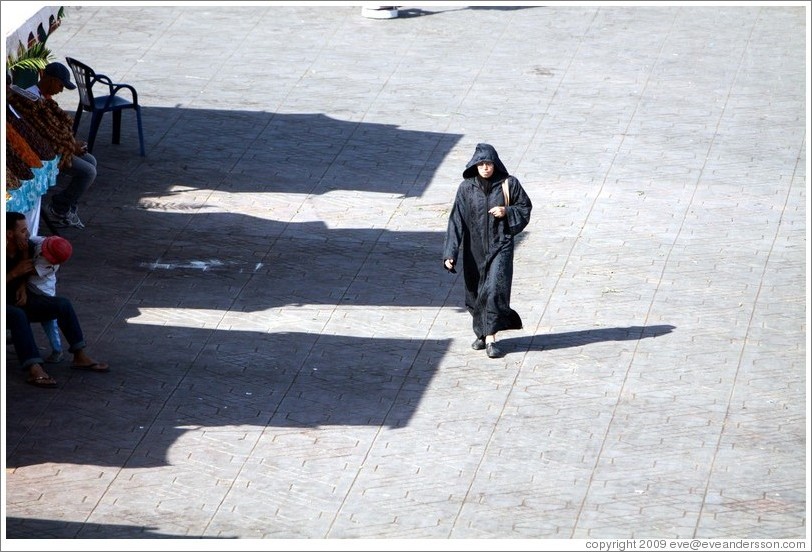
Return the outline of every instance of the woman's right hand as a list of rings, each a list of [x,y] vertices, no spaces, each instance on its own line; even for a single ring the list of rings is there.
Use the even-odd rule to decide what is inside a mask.
[[[456,272],[454,266],[454,260],[452,259],[445,259],[444,261],[444,265],[447,270],[453,273]]]

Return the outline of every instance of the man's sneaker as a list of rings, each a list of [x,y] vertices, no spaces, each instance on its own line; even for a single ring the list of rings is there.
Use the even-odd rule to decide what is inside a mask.
[[[73,227],[81,229],[85,227],[81,220],[79,219],[77,210],[70,210],[66,213],[58,213],[54,208],[52,204],[48,203],[45,208],[47,216],[55,227]]]
[[[77,228],[82,229],[86,227],[79,218],[78,215],[78,210],[71,209],[63,219],[68,226]]]
[[[62,214],[57,212],[56,211],[51,203],[49,203],[45,206],[45,210],[48,217],[54,224],[58,224],[66,218],[66,214]]]

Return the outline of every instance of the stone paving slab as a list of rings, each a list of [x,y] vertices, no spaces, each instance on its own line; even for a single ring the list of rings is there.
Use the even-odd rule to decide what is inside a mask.
[[[809,544],[807,304],[807,4],[683,5],[414,6],[389,21],[364,19],[358,6],[74,5],[48,44],[58,59],[70,55],[139,90],[148,156],[139,158],[134,121],[124,115],[121,145],[110,144],[110,121],[103,122],[95,148],[100,174],[79,210],[88,228],[63,230],[76,254],[60,273],[60,290],[75,302],[93,354],[113,364],[110,374],[71,373],[66,363],[49,370],[62,383],[57,391],[26,387],[12,351],[5,351],[5,549],[28,544],[24,539],[212,539],[212,545],[276,538],[344,545],[351,539],[431,539],[431,546],[488,546],[504,539],[532,539],[536,549],[575,539],[692,538],[806,539]],[[474,145],[490,141],[534,200],[533,220],[517,246],[513,302],[526,328],[499,336],[508,356],[494,361],[471,349],[470,318],[462,306],[462,281],[443,272],[440,258],[449,204]],[[58,101],[71,110],[77,97],[67,90]]]

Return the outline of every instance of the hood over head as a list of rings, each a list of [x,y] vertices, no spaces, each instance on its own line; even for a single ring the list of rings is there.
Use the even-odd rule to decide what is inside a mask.
[[[478,143],[471,159],[467,164],[463,174],[463,178],[472,178],[478,175],[476,165],[481,162],[488,161],[494,163],[494,173],[491,181],[500,180],[509,176],[509,173],[500,159],[496,150],[492,145],[485,143]]]

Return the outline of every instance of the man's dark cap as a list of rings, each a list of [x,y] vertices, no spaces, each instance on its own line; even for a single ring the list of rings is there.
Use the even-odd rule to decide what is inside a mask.
[[[70,70],[64,65],[58,62],[52,62],[47,65],[44,70],[44,74],[55,78],[61,81],[65,88],[71,90],[75,90],[76,85],[72,83],[70,76]]]

